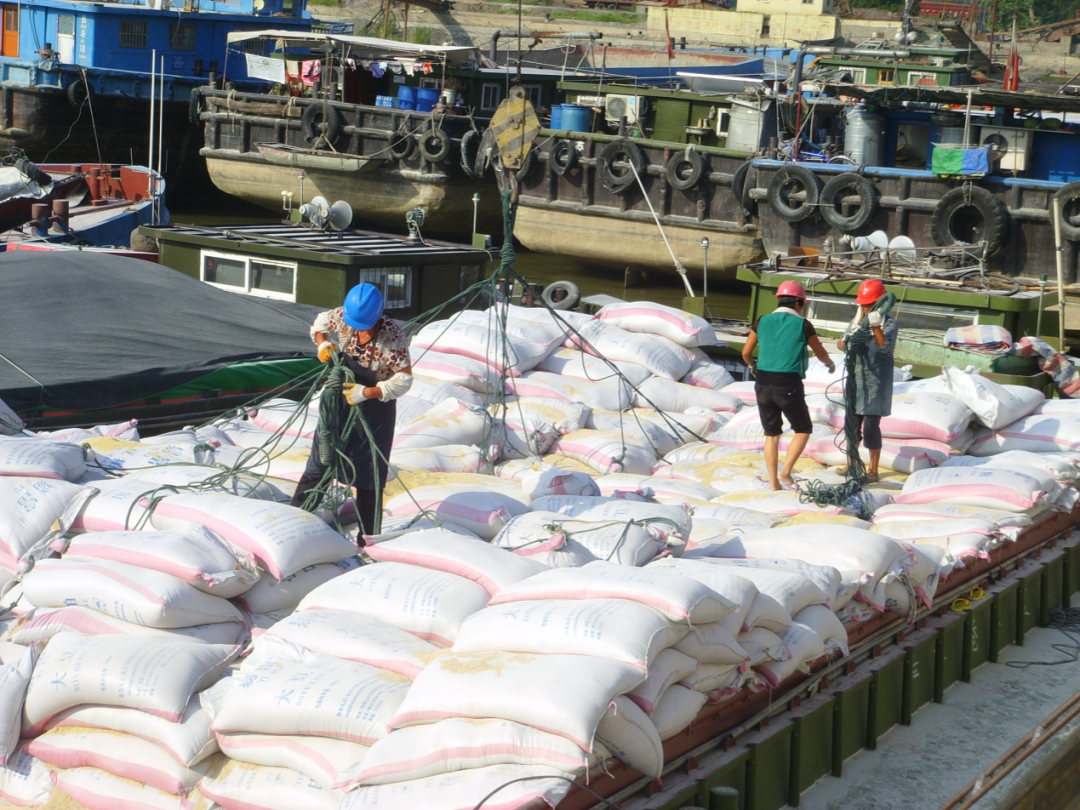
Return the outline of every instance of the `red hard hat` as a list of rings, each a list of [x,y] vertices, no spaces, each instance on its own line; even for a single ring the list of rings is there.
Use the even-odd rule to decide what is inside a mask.
[[[806,292],[802,284],[793,280],[786,280],[779,285],[776,292],[776,298],[787,296],[794,297],[804,300],[806,299]]]
[[[869,305],[874,303],[884,296],[886,292],[885,287],[882,281],[878,279],[867,279],[862,282],[859,287],[855,303],[859,305]]]

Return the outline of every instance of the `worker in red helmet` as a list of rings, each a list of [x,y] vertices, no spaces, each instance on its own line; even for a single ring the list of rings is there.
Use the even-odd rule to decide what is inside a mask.
[[[848,411],[845,418],[856,420],[856,435],[868,454],[867,475],[871,482],[879,480],[879,465],[883,441],[880,427],[881,417],[890,415],[893,391],[894,353],[898,330],[897,321],[889,315],[874,311],[874,305],[887,293],[880,279],[867,279],[861,283],[855,301],[860,309],[838,344],[840,350],[844,349],[848,339],[861,325],[865,317],[873,339],[851,344],[851,350],[854,354],[853,373],[856,385],[856,398],[854,412]]]
[[[812,423],[806,402],[803,381],[808,364],[807,347],[834,373],[836,367],[820,342],[813,325],[803,317],[807,294],[799,281],[787,280],[777,288],[777,308],[754,323],[742,352],[743,360],[755,375],[755,391],[760,419],[766,435],[764,453],[771,489],[776,490],[795,487],[792,472],[811,435]],[[785,416],[795,435],[788,447],[784,467],[779,471],[779,444]],[[755,349],[759,352],[755,362],[753,355]]]

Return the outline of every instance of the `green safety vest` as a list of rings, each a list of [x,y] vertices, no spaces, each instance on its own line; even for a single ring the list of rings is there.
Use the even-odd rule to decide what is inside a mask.
[[[804,378],[808,363],[806,350],[807,342],[804,332],[804,318],[785,312],[774,312],[762,317],[759,321],[757,330],[759,351],[757,366],[759,370],[774,373],[797,373],[800,378]]]

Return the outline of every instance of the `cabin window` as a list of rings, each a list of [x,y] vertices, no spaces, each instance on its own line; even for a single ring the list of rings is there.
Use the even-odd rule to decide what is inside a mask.
[[[900,313],[896,317],[904,330],[931,330],[940,335],[949,328],[978,325],[978,311],[955,309],[948,307],[905,303]],[[812,320],[817,328],[824,331],[841,333],[846,329],[854,316],[857,306],[852,298],[826,296],[816,297],[807,300],[806,317]]]
[[[482,87],[481,111],[493,111],[497,109],[501,98],[501,86],[496,83],[485,83]]]
[[[895,76],[896,72],[895,69],[880,69],[878,72],[878,84],[885,85],[890,85],[895,83]]]
[[[123,48],[131,48],[146,49],[148,43],[147,22],[143,21],[138,21],[122,20],[120,23],[119,46]]]
[[[528,100],[534,108],[539,108],[541,105],[542,91],[542,85],[527,84],[522,86]]]
[[[910,86],[937,86],[938,83],[937,74],[928,72],[922,72],[910,71],[907,76],[907,84]]]
[[[411,267],[398,268],[369,268],[360,270],[359,281],[369,283],[377,287],[383,294],[385,301],[385,308],[389,310],[406,309],[412,305],[412,282],[413,272]]]
[[[170,25],[170,50],[193,51],[196,49],[196,28],[194,24],[178,24],[174,23]]]
[[[202,251],[200,280],[226,290],[268,298],[294,301],[297,264]]]
[[[841,81],[846,81],[853,84],[860,85],[866,84],[866,74],[867,72],[865,68],[853,68],[843,67],[843,73],[847,74],[847,78],[842,78]]]

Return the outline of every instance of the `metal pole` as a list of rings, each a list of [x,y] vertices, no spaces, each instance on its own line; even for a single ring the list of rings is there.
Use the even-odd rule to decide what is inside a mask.
[[[708,237],[702,237],[701,243],[703,250],[703,296],[702,294],[703,316],[705,313],[705,308],[707,304],[708,278],[708,252],[710,244]]]
[[[473,224],[472,233],[477,234],[478,218],[478,206],[481,198],[479,193],[474,193],[472,197],[473,207]]]
[[[161,190],[158,184],[163,178],[163,133],[164,89],[164,68],[165,59],[163,55],[160,62],[159,82],[158,121],[157,164],[157,175],[153,180],[158,193],[153,196],[153,213],[155,226],[161,224],[160,210],[161,206]]]
[[[993,0],[991,14],[989,40],[989,55],[991,64],[993,63],[994,55],[995,36],[996,24],[996,17],[998,4],[997,0]]]
[[[149,174],[149,188],[152,201],[154,190],[154,180],[153,175],[155,136],[155,126],[156,122],[155,111],[155,77],[157,60],[156,55],[156,49],[152,50],[150,84],[150,117],[149,140],[149,153],[147,167]]]
[[[1064,249],[1061,232],[1061,203],[1059,198],[1055,196],[1053,200],[1054,229],[1059,309],[1059,351],[1064,352],[1065,348],[1065,311],[1066,303],[1064,285],[1063,251]]]

